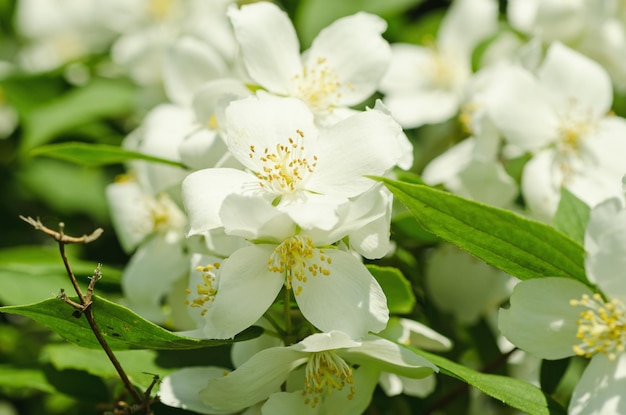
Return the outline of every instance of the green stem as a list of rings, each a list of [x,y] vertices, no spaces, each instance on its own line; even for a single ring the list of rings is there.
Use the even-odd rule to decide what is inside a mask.
[[[285,345],[288,346],[293,343],[293,338],[291,314],[290,298],[291,290],[287,288],[284,291],[284,308],[285,330],[286,334],[285,339]]]

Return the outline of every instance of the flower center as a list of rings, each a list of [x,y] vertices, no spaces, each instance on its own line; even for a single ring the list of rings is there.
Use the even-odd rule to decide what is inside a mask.
[[[575,306],[582,306],[588,309],[581,312],[578,322],[577,338],[581,341],[572,347],[577,355],[589,358],[596,353],[605,353],[611,361],[615,359],[618,353],[624,352],[626,345],[626,307],[620,301],[616,300],[605,302],[600,295],[596,293],[591,297],[584,294],[580,300],[571,300],[570,305]]]
[[[204,316],[208,310],[207,305],[212,304],[217,293],[216,285],[217,281],[215,272],[220,268],[220,263],[216,262],[217,263],[196,267],[196,271],[201,272],[203,281],[201,284],[197,284],[196,289],[196,296],[190,301],[186,299],[185,304],[193,308],[202,308],[201,315]],[[189,296],[193,293],[191,289],[187,289],[186,292]]]
[[[265,189],[273,193],[280,194],[287,194],[295,192],[302,189],[302,184],[307,176],[314,171],[317,164],[317,156],[313,155],[311,162],[305,155],[305,148],[303,144],[304,138],[304,133],[300,130],[296,130],[296,139],[289,137],[288,144],[277,144],[273,153],[266,147],[261,154],[257,154],[256,147],[251,144],[249,156],[251,159],[258,158],[262,169],[256,173],[260,181],[260,186]]]
[[[268,261],[268,269],[273,272],[285,273],[285,284],[288,289],[293,288],[295,295],[299,295],[302,292],[303,284],[307,282],[307,276],[310,275],[314,277],[320,274],[330,276],[330,270],[326,267],[332,263],[331,258],[326,256],[323,249],[319,249],[314,246],[310,237],[298,236],[294,236],[286,240],[276,247],[272,255]]]
[[[320,400],[320,395],[325,389],[328,395],[332,395],[333,390],[341,391],[347,385],[353,385],[353,370],[342,358],[332,351],[313,352],[307,363],[305,370],[305,387],[302,395],[306,396],[305,403],[310,404],[312,408],[316,407]],[[347,397],[352,399],[356,391],[354,386],[350,386],[350,392]]]
[[[172,14],[173,9],[174,5],[172,0],[149,0],[147,7],[147,13],[149,17],[156,21],[162,21]]]
[[[342,95],[342,87],[352,88],[350,84],[342,85],[340,82],[336,73],[327,63],[325,57],[319,57],[312,66],[303,68],[302,74],[296,74],[292,79],[296,88],[295,95],[307,103],[310,108],[315,112],[332,112],[337,105]]]

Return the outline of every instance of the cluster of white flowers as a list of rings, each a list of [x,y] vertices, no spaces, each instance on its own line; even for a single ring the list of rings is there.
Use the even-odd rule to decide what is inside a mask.
[[[626,414],[626,405],[620,397],[626,364],[626,295],[623,273],[626,249],[622,178],[626,173],[626,120],[612,112],[614,92],[626,92],[626,7],[619,1],[508,0],[505,28],[496,0],[455,0],[441,22],[437,35],[420,46],[407,43],[389,44],[383,37],[387,24],[381,17],[362,12],[339,19],[321,31],[304,53],[291,20],[275,3],[261,2],[239,6],[233,0],[91,1],[20,0],[16,25],[30,44],[20,53],[21,66],[37,72],[79,60],[86,53],[111,48],[111,60],[142,87],[161,85],[168,101],[155,106],[122,144],[126,149],[177,162],[185,168],[136,160],[107,191],[113,222],[123,249],[132,256],[123,276],[124,304],[146,318],[197,337],[228,340],[253,325],[265,328],[262,337],[232,346],[233,371],[214,367],[185,368],[165,378],[159,393],[163,403],[203,413],[314,413],[357,414],[365,411],[378,382],[386,393],[422,396],[433,390],[436,366],[397,343],[446,351],[451,341],[417,322],[390,315],[385,293],[363,261],[380,259],[394,250],[389,236],[393,199],[388,190],[372,178],[412,168],[414,148],[404,132],[433,124],[460,123],[465,135],[423,162],[422,179],[456,194],[547,222],[555,217],[563,187],[593,209],[585,238],[587,276],[597,289],[560,277],[518,281],[444,243],[425,256],[425,283],[430,302],[465,325],[494,316],[510,296],[510,308],[500,311],[499,332],[517,347],[547,360],[577,355],[592,359],[570,401],[571,414]]]
[[[391,59],[390,45],[381,37],[387,23],[375,15],[360,13],[340,19],[322,31],[303,54],[290,18],[276,6],[264,2],[232,8],[222,18],[230,20],[235,49],[226,55],[240,56],[241,62],[219,59],[209,45],[196,38],[182,37],[170,46],[163,58],[163,80],[170,102],[156,106],[124,144],[126,148],[184,163],[187,169],[137,162],[131,164],[129,173],[108,188],[113,220],[125,250],[134,253],[122,279],[126,304],[149,319],[189,330],[186,334],[215,339],[229,339],[252,325],[264,326],[265,334],[258,339],[233,346],[234,371],[224,377],[225,370],[211,367],[185,369],[166,378],[159,394],[164,403],[206,413],[237,412],[249,408],[270,413],[292,413],[310,411],[352,414],[365,411],[379,378],[390,395],[406,392],[422,396],[435,386],[432,380],[417,382],[438,370],[433,364],[395,343],[418,344],[408,335],[412,331],[429,340],[426,348],[449,349],[450,341],[416,322],[402,319],[390,325],[386,295],[361,258],[378,259],[390,252],[391,193],[369,176],[387,175],[395,166],[406,169],[412,165],[412,146],[400,127],[380,101],[363,111],[353,109],[377,91]],[[181,284],[187,284],[185,302],[181,297]],[[298,379],[289,373],[302,372]]]

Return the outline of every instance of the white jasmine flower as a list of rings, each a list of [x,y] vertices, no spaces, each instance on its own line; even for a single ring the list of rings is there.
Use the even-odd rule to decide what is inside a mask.
[[[610,81],[605,71],[594,62],[556,42],[549,49],[544,61],[538,70],[536,76],[525,70],[513,67],[499,73],[485,99],[491,119],[501,132],[505,140],[519,148],[532,152],[533,156],[524,168],[522,180],[522,193],[527,204],[532,212],[546,219],[554,213],[558,204],[561,186],[564,186],[591,207],[605,198],[621,194],[619,182],[625,171],[620,155],[626,153],[626,121],[620,117],[607,115],[610,109],[613,95]]]
[[[190,236],[223,226],[220,211],[224,202],[230,195],[237,194],[260,197],[288,215],[300,227],[330,230],[340,221],[338,208],[352,198],[362,194],[374,186],[375,182],[363,175],[382,175],[401,159],[401,147],[398,139],[401,129],[392,118],[376,109],[356,114],[326,129],[317,129],[311,111],[300,101],[293,98],[277,98],[265,95],[232,102],[226,110],[226,132],[228,148],[235,158],[250,171],[223,168],[202,170],[189,175],[183,183],[183,197],[190,220]]]
[[[618,414],[626,412],[626,403],[623,399],[624,373],[626,366],[626,292],[622,270],[625,263],[626,241],[626,217],[622,202],[617,199],[610,199],[592,210],[585,241],[585,246],[588,252],[586,267],[588,277],[603,292],[595,292],[579,281],[562,278],[546,278],[523,281],[513,290],[510,309],[500,311],[500,328],[503,334],[518,347],[544,359],[558,359],[573,355],[583,356],[591,359],[573,393],[568,413],[577,415],[590,414]]]
[[[403,318],[394,317],[389,320],[387,327],[378,335],[396,342],[426,350],[439,351],[446,351],[452,349],[452,342],[446,337],[440,334],[428,327],[416,321]],[[427,396],[434,391],[436,384],[435,376],[433,375],[417,379],[398,375],[394,373],[386,372],[382,372],[379,379],[379,384],[388,396],[395,396],[403,393],[410,396],[421,397]]]
[[[162,306],[162,300],[169,292],[175,281],[185,276],[188,271],[188,257],[184,232],[187,221],[181,210],[165,192],[154,196],[142,189],[138,182],[132,180],[113,183],[107,187],[107,197],[111,211],[112,221],[121,244],[127,253],[136,249],[122,275],[122,287],[127,305],[142,316],[153,321],[163,322],[166,316]]]
[[[292,290],[296,302],[304,317],[320,330],[342,330],[354,338],[360,338],[369,331],[378,332],[385,327],[389,313],[383,291],[364,265],[352,254],[329,245],[335,241],[321,239],[312,237],[304,233],[294,234],[295,226],[283,226],[286,236],[273,242],[267,236],[259,238],[260,242],[237,250],[220,264],[208,264],[206,281],[197,287],[197,300],[192,300],[193,305],[200,308],[205,321],[204,332],[207,338],[228,339],[253,324],[266,312],[282,289]],[[237,204],[245,202],[247,206],[253,206],[257,215],[264,216],[262,204],[254,207],[253,200],[239,200]],[[285,222],[285,214],[279,214],[269,221],[274,234],[277,223],[276,218],[282,217]],[[232,307],[240,302],[246,307]]]
[[[381,90],[385,95],[384,101],[393,115],[404,128],[413,128],[425,124],[445,121],[455,115],[458,111],[464,88],[471,75],[471,54],[476,45],[496,30],[498,7],[496,2],[491,0],[457,0],[453,4],[442,22],[435,44],[430,47],[424,47],[408,44],[392,44],[392,57],[389,69],[381,83]]]
[[[437,371],[436,366],[417,355],[387,340],[371,335],[358,342],[338,330],[327,333],[314,334],[291,346],[270,348],[259,352],[234,371],[221,378],[208,380],[208,384],[200,393],[200,397],[207,405],[224,410],[236,410],[250,406],[269,397],[264,410],[274,414],[300,413],[299,408],[322,414],[332,409],[333,413],[348,414],[363,413],[371,399],[371,393],[380,371],[384,370],[411,377],[420,378]],[[287,392],[273,395],[287,379],[290,373],[301,366],[305,367],[304,380],[292,390],[287,383]],[[361,389],[358,380],[359,374],[363,374],[362,380],[365,390]],[[353,365],[362,365],[356,370]]]
[[[386,28],[386,22],[377,16],[365,13],[359,13],[338,20],[321,32],[306,52],[300,55],[300,46],[294,27],[286,14],[271,2],[260,2],[229,10],[229,14],[242,52],[245,65],[250,77],[269,92],[277,95],[296,97],[307,103],[319,123],[328,124],[343,118],[351,112],[346,108],[362,102],[376,91],[379,82],[388,66],[390,55],[389,45],[380,35]]]
[[[511,289],[511,277],[499,270],[490,266],[453,245],[449,244],[443,244],[434,250],[428,260],[426,274],[426,286],[431,296],[432,301],[443,311],[451,313],[459,322],[466,324],[473,324],[480,318],[495,310],[509,296]]]

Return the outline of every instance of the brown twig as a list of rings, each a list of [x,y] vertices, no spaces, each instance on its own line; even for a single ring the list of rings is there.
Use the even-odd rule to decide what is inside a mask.
[[[60,223],[58,232],[51,229],[42,224],[41,220],[28,217],[20,216],[20,218],[31,225],[36,229],[50,236],[57,241],[61,255],[68,277],[69,277],[79,299],[80,304],[68,298],[63,289],[58,296],[58,297],[79,312],[74,314],[77,318],[82,314],[85,316],[91,329],[102,348],[115,368],[125,387],[132,397],[136,404],[131,406],[132,413],[142,409],[145,415],[150,413],[150,401],[149,394],[153,386],[159,379],[155,380],[148,390],[148,396],[142,397],[132,385],[128,377],[100,331],[93,316],[91,308],[94,287],[96,282],[101,278],[101,264],[98,265],[91,277],[86,296],[82,293],[65,253],[65,245],[73,243],[88,243],[94,241],[102,234],[103,230],[100,227],[90,234],[79,237],[74,237],[64,234],[64,224]]]

